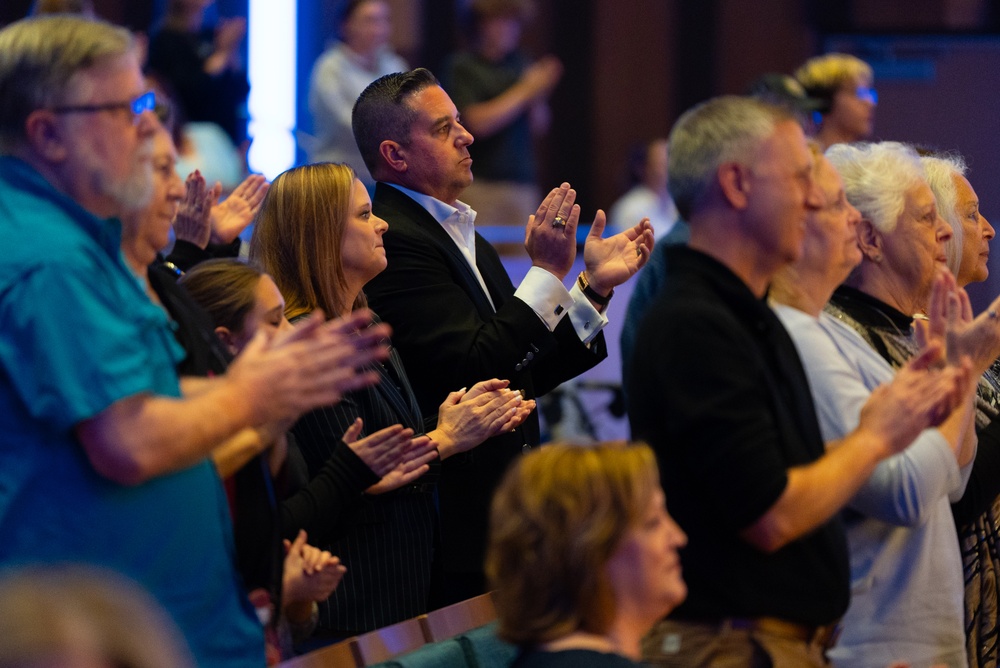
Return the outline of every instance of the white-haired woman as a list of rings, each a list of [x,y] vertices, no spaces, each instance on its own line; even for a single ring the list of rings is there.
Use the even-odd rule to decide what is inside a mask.
[[[970,666],[977,668],[998,666],[997,636],[1000,618],[997,596],[997,583],[1000,579],[1000,496],[997,496],[983,514],[971,517],[956,513],[964,564],[967,645]],[[960,155],[923,156],[922,162],[941,214],[952,225],[953,237],[946,245],[949,267],[960,286],[985,280],[988,274],[989,243],[996,232],[979,210],[979,198],[966,177],[967,165]],[[1000,362],[995,362],[980,378],[977,396],[977,423],[982,431],[1000,414]]]
[[[890,141],[877,144],[837,145],[826,153],[843,177],[848,200],[862,213],[856,234],[863,257],[860,265],[834,294],[827,311],[856,329],[891,366],[899,367],[915,352],[913,321],[925,312],[935,275],[946,268],[952,229],[941,215],[918,154],[910,147]],[[998,620],[993,560],[999,543],[991,537],[995,531],[980,536],[973,527],[1000,492],[1000,421],[995,420],[997,402],[987,379],[978,384],[976,426],[979,445],[969,482],[961,499],[952,507],[960,532],[966,576],[966,643],[971,666],[996,666]],[[968,336],[955,341],[973,358],[973,368],[978,375],[987,374],[990,366],[999,353],[995,305],[976,322],[991,321],[992,327],[979,327],[978,341]],[[965,297],[962,310],[971,317],[971,309]],[[984,402],[994,408],[984,411]]]

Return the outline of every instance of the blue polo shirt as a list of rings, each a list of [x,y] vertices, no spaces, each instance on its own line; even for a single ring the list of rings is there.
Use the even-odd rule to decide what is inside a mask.
[[[190,468],[134,486],[121,486],[95,473],[73,431],[76,424],[93,417],[118,400],[140,393],[180,397],[175,365],[183,356],[164,311],[148,300],[141,282],[130,272],[120,253],[121,228],[119,221],[98,219],[58,192],[29,165],[12,157],[0,157],[0,565],[46,562],[81,562],[118,570],[146,587],[177,621],[199,666],[264,666],[263,634],[234,568],[231,528],[224,492],[213,466],[206,460]]]

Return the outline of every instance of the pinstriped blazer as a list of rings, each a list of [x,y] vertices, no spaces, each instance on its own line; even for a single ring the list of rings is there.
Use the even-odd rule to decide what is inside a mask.
[[[431,471],[413,485],[383,495],[366,495],[338,538],[321,546],[339,557],[347,568],[344,579],[328,600],[320,604],[320,628],[337,634],[354,635],[404,620],[426,612],[437,524],[433,493],[439,465],[434,461]],[[315,475],[347,429],[358,416],[364,421],[361,437],[399,423],[420,433],[424,432],[422,417],[398,353],[394,349],[385,364],[370,365],[379,375],[379,384],[346,394],[340,403],[313,411],[301,417],[292,430],[311,475]]]

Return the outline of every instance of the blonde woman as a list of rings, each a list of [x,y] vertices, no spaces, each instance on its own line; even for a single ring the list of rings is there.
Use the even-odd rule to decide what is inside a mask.
[[[873,86],[873,70],[867,63],[851,55],[838,53],[830,53],[810,59],[795,72],[795,77],[804,88],[809,96],[824,101],[824,106],[818,112],[816,139],[824,150],[833,144],[853,142],[869,138],[873,132],[875,108],[877,104],[877,94]]]

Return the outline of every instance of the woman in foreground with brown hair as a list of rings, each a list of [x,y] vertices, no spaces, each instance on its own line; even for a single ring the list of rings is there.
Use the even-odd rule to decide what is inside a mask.
[[[642,637],[686,596],[687,588],[682,578],[678,550],[686,544],[686,535],[667,513],[655,458],[649,446],[616,442],[591,447],[555,444],[529,452],[508,471],[493,500],[486,569],[498,609],[500,637],[520,646],[521,651],[513,666],[517,668],[626,668],[639,665]]]

